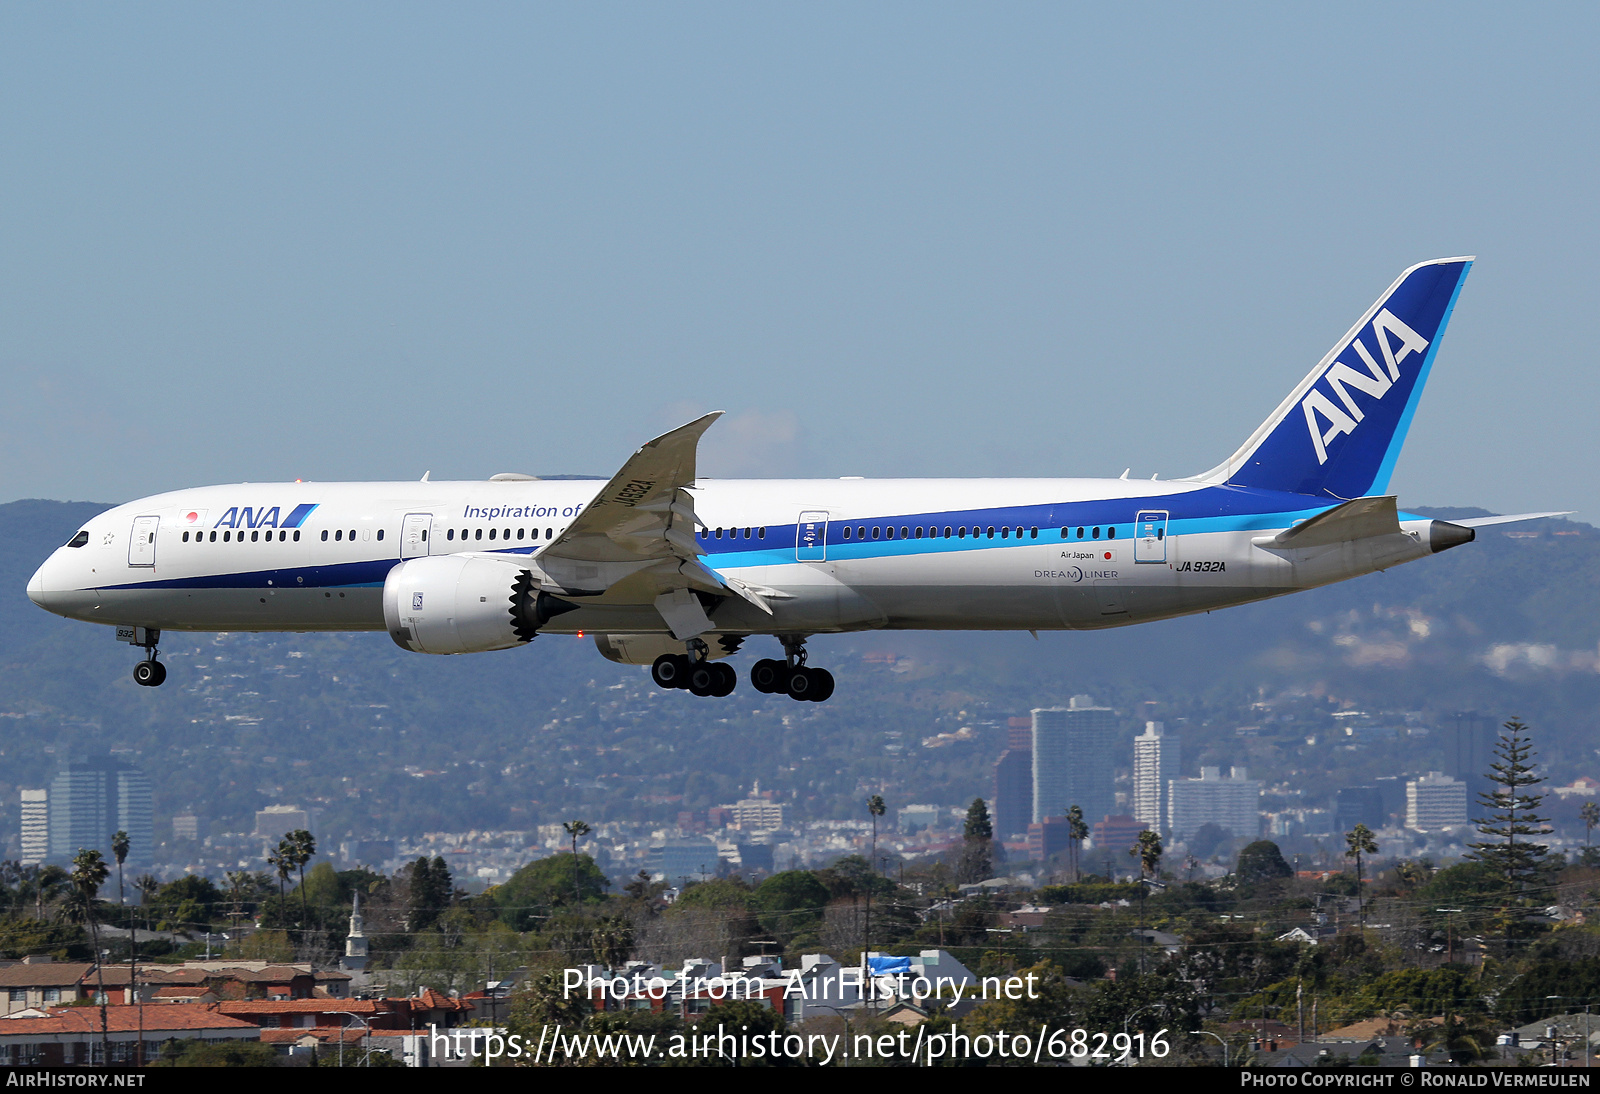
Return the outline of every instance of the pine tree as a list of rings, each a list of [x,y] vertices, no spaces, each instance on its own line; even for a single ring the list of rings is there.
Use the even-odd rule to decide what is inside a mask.
[[[1548,821],[1538,814],[1544,796],[1531,790],[1546,779],[1536,774],[1529,726],[1514,718],[1505,723],[1494,749],[1495,758],[1488,776],[1497,788],[1479,797],[1489,815],[1476,824],[1483,839],[1470,845],[1469,857],[1489,866],[1500,880],[1507,905],[1519,902],[1531,883],[1536,883],[1543,871],[1548,847],[1529,838],[1549,832]],[[1518,917],[1506,909],[1502,910],[1508,943]]]
[[[993,827],[991,818],[983,798],[975,798],[967,812],[963,832],[963,845],[958,868],[958,874],[961,881],[970,883],[984,880],[991,875],[993,868]]]

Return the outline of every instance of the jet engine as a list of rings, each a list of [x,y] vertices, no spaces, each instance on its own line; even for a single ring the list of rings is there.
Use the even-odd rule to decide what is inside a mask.
[[[399,646],[410,651],[433,654],[455,654],[507,649],[526,643],[552,618],[578,608],[539,589],[531,571],[515,563],[460,555],[443,555],[411,559],[392,568],[384,584],[383,603],[386,628]]]

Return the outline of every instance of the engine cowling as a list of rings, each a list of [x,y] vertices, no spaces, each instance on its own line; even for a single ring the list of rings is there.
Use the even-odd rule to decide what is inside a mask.
[[[383,603],[386,627],[396,644],[409,651],[434,654],[456,654],[506,649],[527,643],[552,618],[578,607],[539,590],[529,570],[512,563],[457,554],[410,559],[392,568],[384,584]]]

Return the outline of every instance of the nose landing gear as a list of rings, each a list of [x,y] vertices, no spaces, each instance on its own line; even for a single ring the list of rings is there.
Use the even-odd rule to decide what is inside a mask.
[[[147,656],[136,665],[133,674],[134,681],[141,686],[152,687],[160,686],[168,675],[165,666],[157,660],[160,629],[139,627],[118,627],[118,638],[144,648]]]
[[[136,664],[133,674],[135,682],[141,686],[154,687],[159,686],[165,681],[167,673],[164,664],[154,659],[152,650],[152,657]]]

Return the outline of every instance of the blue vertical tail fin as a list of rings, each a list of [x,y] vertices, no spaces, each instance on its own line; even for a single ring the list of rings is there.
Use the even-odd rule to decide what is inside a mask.
[[[1194,480],[1344,499],[1384,493],[1454,304],[1473,258],[1459,257],[1428,261],[1407,269],[1231,458]]]

